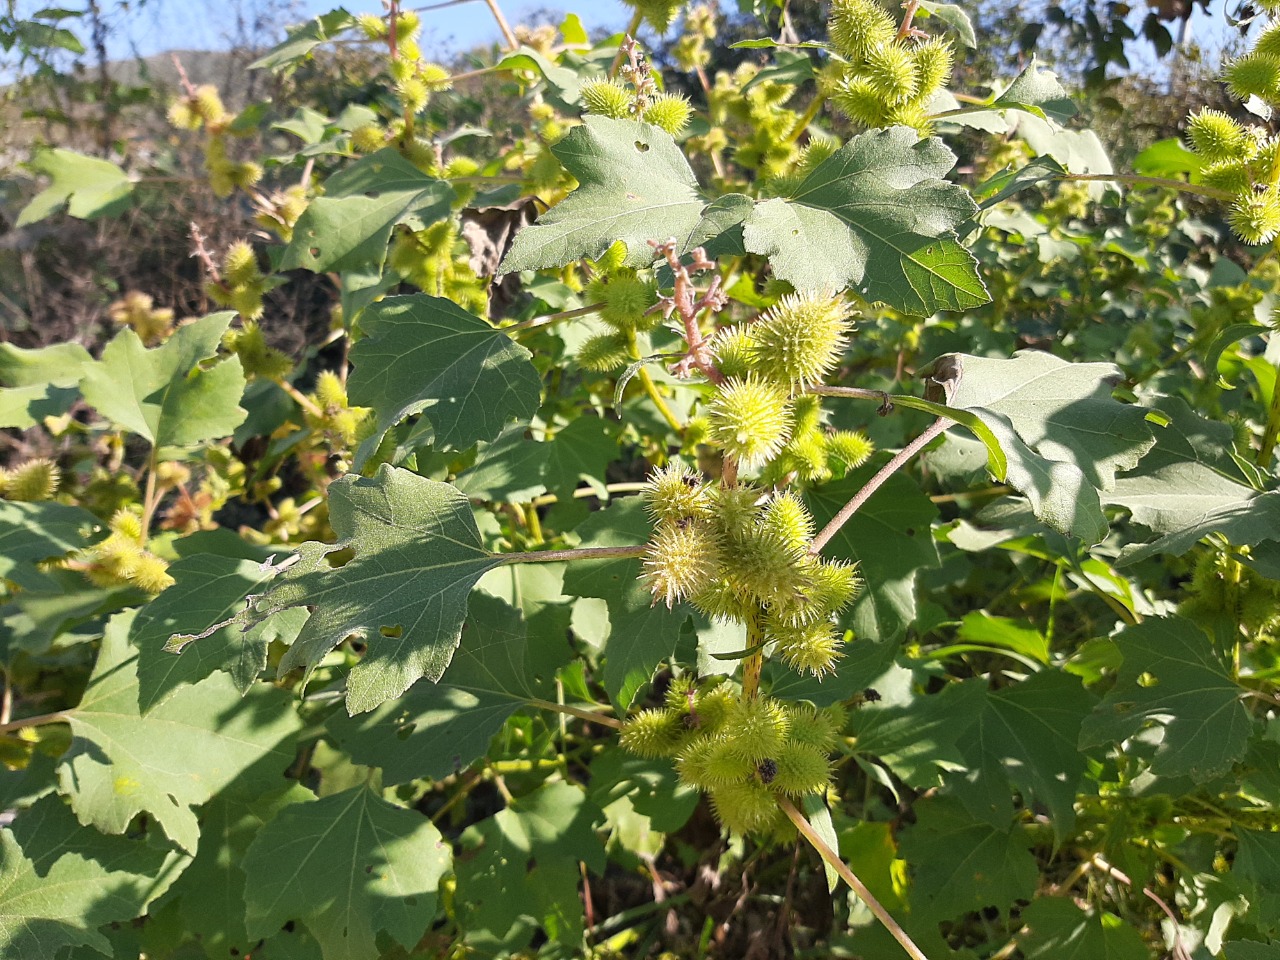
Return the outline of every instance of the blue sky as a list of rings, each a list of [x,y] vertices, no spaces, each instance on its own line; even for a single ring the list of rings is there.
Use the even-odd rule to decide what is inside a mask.
[[[129,57],[135,50],[143,56],[172,49],[219,49],[228,47],[238,6],[250,13],[253,3],[230,0],[209,3],[186,0],[149,0],[133,13],[113,15],[112,57]],[[486,4],[478,0],[422,14],[424,24],[423,47],[430,53],[461,50],[500,39],[500,34]],[[621,0],[565,0],[501,0],[500,6],[512,26],[523,21],[538,10],[569,10],[577,13],[589,31],[599,27],[620,31],[630,17]],[[381,0],[298,0],[296,20],[303,20],[328,11],[339,5],[353,13],[382,12]],[[432,0],[409,0],[404,7],[427,5]]]
[[[256,6],[266,6],[270,0],[132,0],[129,13],[118,10],[118,3],[104,3],[111,19],[110,55],[120,60],[139,53],[144,56],[173,49],[225,49],[230,45],[238,9],[250,15]],[[424,12],[424,50],[433,57],[500,40],[499,32],[484,0],[473,0],[443,9]],[[569,10],[578,13],[587,29],[621,30],[629,18],[629,9],[619,0],[498,0],[511,24],[523,22],[539,11]],[[1237,0],[1213,0],[1207,13],[1197,7],[1192,22],[1192,36],[1204,46],[1208,62],[1217,62],[1218,52],[1231,31],[1225,25],[1222,9],[1224,1],[1234,7]],[[334,9],[342,0],[293,0],[296,22]],[[382,11],[381,0],[349,0],[341,5],[353,13]],[[1151,54],[1139,43],[1133,47],[1133,66],[1138,69],[1150,69]],[[48,0],[18,0],[17,11],[20,16],[49,5]],[[1137,4],[1134,19],[1135,25],[1146,11],[1146,4]],[[405,0],[405,6],[427,5],[434,0]],[[262,38],[262,46],[269,47],[283,34]],[[722,5],[733,8],[733,0],[722,0]]]

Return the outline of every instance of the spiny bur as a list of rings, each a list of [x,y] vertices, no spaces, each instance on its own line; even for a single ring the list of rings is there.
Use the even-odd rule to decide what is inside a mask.
[[[667,710],[650,709],[643,711],[628,719],[623,726],[620,739],[624,748],[642,757],[655,758],[671,756],[679,747],[681,737],[685,731],[678,717]]]
[[[849,61],[860,63],[871,53],[894,38],[897,32],[897,27],[892,17],[874,0],[833,0],[829,25],[830,40],[838,52]]]
[[[645,121],[656,126],[674,136],[680,135],[688,125],[693,115],[692,106],[686,98],[675,94],[662,93],[651,99],[642,116]]]
[[[576,354],[577,361],[582,368],[595,372],[610,372],[627,363],[631,358],[629,344],[623,335],[617,333],[596,334],[583,342],[579,347]]]
[[[580,96],[588,111],[592,114],[614,119],[621,119],[631,116],[634,100],[631,90],[621,81],[615,78],[601,77],[585,81],[580,88]]]
[[[851,327],[850,312],[842,298],[815,294],[793,295],[784,298],[759,318],[750,328],[752,360],[760,373],[787,383],[794,388],[818,383],[835,368],[845,348]]]
[[[717,574],[720,563],[720,551],[716,535],[709,525],[695,521],[670,524],[661,524],[647,547],[643,562],[644,572],[642,579],[649,587],[656,599],[664,601],[668,608],[702,589]]]
[[[717,392],[707,409],[714,439],[721,445],[727,455],[748,469],[761,466],[778,454],[790,435],[790,398],[786,388],[752,374],[742,378],[730,378]]]
[[[1249,244],[1267,244],[1280,233],[1280,191],[1273,185],[1259,191],[1251,191],[1239,197],[1232,206],[1228,216],[1228,221],[1234,231]]]
[[[677,461],[673,461],[654,471],[646,482],[642,495],[648,513],[658,523],[677,524],[690,519],[706,519],[712,514],[712,503],[702,478],[687,466]]]
[[[61,473],[59,467],[51,460],[47,458],[32,459],[4,472],[0,490],[7,500],[28,502],[49,500],[54,496],[61,481]]]

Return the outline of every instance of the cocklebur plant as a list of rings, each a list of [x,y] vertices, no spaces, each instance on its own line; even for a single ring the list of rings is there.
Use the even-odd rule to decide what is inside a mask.
[[[1084,182],[1061,201],[1024,204],[1016,188],[1057,173],[1063,157],[996,150],[1013,181],[996,179],[984,209],[941,141],[910,126],[846,133],[838,105],[811,81],[855,62],[821,46],[811,70],[757,46],[704,103],[694,87],[697,139],[682,144],[647,112],[662,88],[633,45],[591,44],[580,23],[517,32],[449,91],[415,49],[417,24],[396,5],[371,18],[340,12],[310,22],[264,59],[273,70],[355,46],[374,58],[341,117],[261,115],[313,138],[294,157],[275,152],[243,198],[261,233],[251,245],[203,251],[206,281],[244,290],[231,311],[176,324],[150,344],[144,323],[116,328],[99,358],[68,344],[45,353],[0,346],[1,410],[29,429],[11,469],[48,455],[60,476],[31,466],[35,498],[2,500],[4,679],[0,783],[17,814],[0,841],[0,954],[58,960],[93,949],[123,958],[739,955],[768,923],[796,952],[891,959],[902,953],[864,924],[865,904],[911,957],[1137,955],[1222,941],[1227,960],[1272,936],[1275,620],[1271,361],[1250,342],[1219,342],[1249,312],[1266,317],[1274,263],[1208,272],[1181,266],[1210,253],[1208,235],[1134,203],[1081,212]],[[927,83],[924,7],[837,24],[844,45],[863,44],[851,75],[890,100]],[[301,355],[283,349],[279,299],[269,289],[312,272],[319,332]],[[1030,67],[1002,105],[969,110],[1061,116],[1061,91]],[[491,138],[452,136],[474,122],[475,86],[494,81]],[[859,895],[835,898],[794,828]],[[681,24],[677,4],[643,5]]]

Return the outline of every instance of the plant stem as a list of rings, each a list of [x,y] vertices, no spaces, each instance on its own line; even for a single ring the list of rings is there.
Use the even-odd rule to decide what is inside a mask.
[[[794,127],[784,140],[785,143],[792,144],[796,142],[815,118],[821,109],[826,99],[825,95],[819,90],[805,112],[798,120]]]
[[[596,312],[601,308],[598,304],[587,306],[531,319],[511,326],[500,329],[509,334],[523,333],[565,320],[587,315]]]
[[[647,370],[641,366],[636,375],[650,399],[654,404],[663,418],[675,432],[682,433],[684,428],[657,389],[656,384]]]
[[[637,558],[643,556],[646,550],[646,546],[632,546],[583,548],[560,550],[538,551],[501,555],[496,558],[503,564],[524,563],[544,563],[591,559],[608,559]]]
[[[778,797],[779,806],[801,834],[857,895],[897,941],[912,960],[929,960],[907,933],[871,893],[865,885],[815,831],[808,821],[786,797]]]
[[[624,31],[624,37],[629,39],[635,36],[643,21],[643,13],[637,8]],[[625,56],[626,43],[624,41],[620,46],[608,72],[608,76],[611,80],[616,76]]]
[[[1079,182],[1116,182],[1139,186],[1173,189],[1178,191],[1223,200],[1233,200],[1234,195],[1224,190],[1205,186],[1197,185],[1174,179],[1152,177],[1134,174],[1073,174],[1067,173],[1058,175],[1058,179]]]
[[[158,464],[158,452],[156,448],[152,447],[149,459],[143,499],[143,512],[141,520],[141,528],[144,545],[149,536],[150,527],[158,502],[156,471]]]
[[[70,711],[59,711],[57,712],[25,718],[0,724],[0,735],[31,727],[66,721],[69,717]]]
[[[875,474],[813,539],[809,551],[815,557],[840,529],[890,477],[900,469],[921,450],[947,429],[951,421],[944,417],[940,417],[923,432],[903,448]]]
[[[885,407],[892,407],[891,395],[885,391],[864,388],[817,385],[808,388],[805,392],[812,395],[857,399],[877,400]]]
[[[519,43],[506,19],[498,5],[496,0],[485,0],[487,6],[488,6],[502,33],[509,50],[514,50],[519,47]]]
[[[763,650],[758,650],[743,660],[742,696],[744,701],[754,700],[758,696],[763,664]],[[746,623],[747,631],[745,643],[747,649],[752,649],[762,644],[765,639],[761,622],[761,610],[757,607],[750,612]]]
[[[1268,411],[1268,416],[1263,438],[1257,457],[1257,464],[1266,470],[1269,466],[1280,434],[1280,369],[1277,369],[1277,376],[1274,383]]]
[[[524,512],[526,525],[535,544],[541,544],[545,542],[536,506],[531,503],[526,505],[526,508]]]
[[[536,698],[527,701],[528,705],[536,708],[568,715],[594,723],[620,730],[622,722],[614,718],[590,711]]]
[[[610,494],[617,493],[637,493],[647,488],[648,484],[643,482],[623,482],[605,485],[606,492]],[[573,499],[598,498],[599,494],[596,488],[585,486],[574,490],[572,495]],[[559,502],[560,498],[553,494],[545,494],[534,499],[533,503],[537,506],[545,506]]]
[[[283,378],[273,381],[300,407],[315,418],[320,419],[324,417],[324,413],[316,404],[290,383]]]

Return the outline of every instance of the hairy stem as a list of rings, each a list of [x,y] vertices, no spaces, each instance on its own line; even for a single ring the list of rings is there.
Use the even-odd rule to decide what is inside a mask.
[[[523,322],[501,329],[509,334],[521,334],[565,320],[587,315],[598,312],[600,305],[589,305],[583,307],[539,317],[535,317]]]
[[[60,711],[52,713],[29,717],[0,724],[0,734],[10,733],[19,730],[68,720],[70,711]]]
[[[522,563],[545,563],[578,560],[601,559],[636,558],[643,556],[647,548],[643,545],[637,546],[603,547],[540,551],[501,555],[497,558],[502,564]]]
[[[519,43],[500,8],[495,0],[485,0],[486,4],[497,23],[509,50],[514,50],[519,47]]]
[[[903,448],[875,474],[813,539],[809,551],[814,557],[882,485],[926,446],[947,429],[951,421],[944,417],[940,417],[923,432]]]
[[[536,708],[571,716],[615,729],[621,729],[622,723],[615,718],[591,711],[540,699],[531,699],[527,701],[528,705]]]
[[[779,806],[801,834],[814,848],[826,863],[830,865],[867,906],[875,917],[880,921],[912,960],[929,960],[906,932],[872,894],[865,885],[815,831],[808,821],[788,799],[779,796],[778,801]]]
[[[758,696],[764,657],[763,650],[757,650],[743,661],[742,697],[744,701],[750,701]],[[751,612],[746,623],[747,631],[745,643],[747,649],[753,649],[762,645],[764,638],[760,609],[758,607]]]
[[[609,79],[613,79],[617,74],[626,55],[627,41],[633,39],[643,22],[643,13],[637,8],[624,31],[624,41],[620,46],[608,72]]]
[[[324,413],[314,402],[285,379],[281,378],[274,381],[298,406],[315,418],[320,419],[324,417]]]
[[[1234,195],[1224,190],[1201,185],[1192,184],[1174,179],[1152,177],[1134,174],[1067,174],[1058,175],[1059,179],[1077,182],[1115,182],[1155,188],[1166,188],[1211,198],[1229,201],[1234,199]]]

